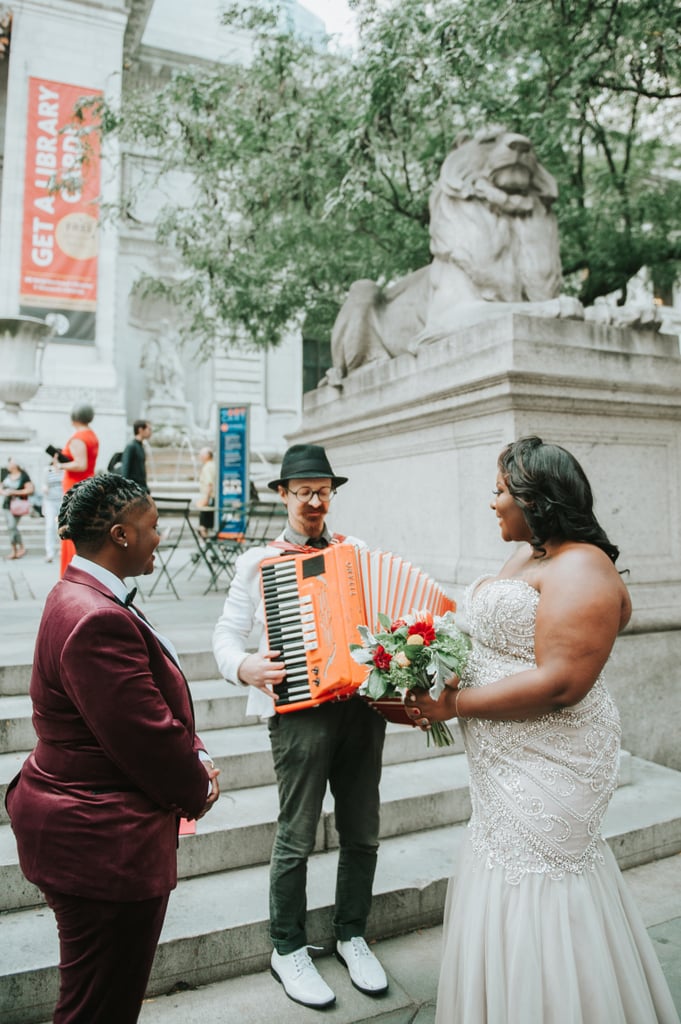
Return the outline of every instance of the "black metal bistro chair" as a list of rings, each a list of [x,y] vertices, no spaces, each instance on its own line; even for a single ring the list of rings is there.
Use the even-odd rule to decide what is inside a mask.
[[[158,511],[160,540],[155,552],[157,567],[152,584],[146,596],[151,597],[158,589],[163,580],[166,584],[166,589],[171,590],[177,599],[182,599],[178,587],[178,576],[187,563],[195,558],[204,561],[210,572],[212,571],[205,554],[201,540],[191,520],[191,498],[159,495],[152,495]],[[189,549],[189,559],[178,565],[178,551]]]
[[[217,590],[222,581],[227,588],[233,575],[235,562],[239,555],[251,547],[264,545],[280,533],[286,517],[286,508],[278,503],[257,501],[247,504],[244,508],[244,517],[245,525],[243,531],[235,531],[219,527],[214,534],[204,540],[206,555],[212,566],[212,577],[205,593],[212,589]],[[241,508],[232,509],[232,519],[240,517]]]

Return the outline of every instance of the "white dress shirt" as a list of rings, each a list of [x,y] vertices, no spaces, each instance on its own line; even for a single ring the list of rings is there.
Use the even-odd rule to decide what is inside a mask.
[[[88,573],[109,589],[118,600],[125,604],[128,592],[125,582],[101,565],[79,555],[74,555],[70,564],[82,571]],[[138,617],[157,638],[178,666],[181,667],[179,657],[175,648],[171,641],[155,629],[146,619],[141,616],[133,606],[129,605],[129,610]]]

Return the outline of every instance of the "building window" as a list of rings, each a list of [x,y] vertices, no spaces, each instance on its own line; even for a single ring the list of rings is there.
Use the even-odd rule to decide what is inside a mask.
[[[308,337],[303,337],[303,393],[316,389],[316,388],[332,364],[331,355],[330,340]]]

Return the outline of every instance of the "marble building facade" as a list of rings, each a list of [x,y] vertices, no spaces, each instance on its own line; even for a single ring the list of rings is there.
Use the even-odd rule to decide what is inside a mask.
[[[26,310],[20,298],[25,185],[27,170],[27,126],[30,80],[82,87],[84,91],[100,91],[114,104],[120,96],[127,74],[151,89],[175,67],[207,61],[248,59],[249,37],[219,25],[219,0],[206,0],[193,8],[190,20],[180,0],[14,0],[3,7],[12,14],[10,43],[0,63],[0,316],[12,317]],[[93,425],[101,441],[99,468],[104,468],[112,451],[122,448],[131,435],[130,423],[140,416],[154,417],[149,351],[160,342],[172,345],[177,311],[135,296],[132,287],[142,272],[172,276],[178,269],[154,239],[153,220],[159,201],[158,195],[142,193],[135,220],[114,224],[101,219],[98,230],[96,324],[93,337],[82,341],[56,335],[46,345],[42,365],[42,384],[36,395],[22,406],[21,417],[29,437],[21,442],[20,454],[30,472],[37,474],[44,463],[44,445],[64,443],[69,433],[69,411],[76,400],[89,400],[97,411]],[[299,426],[302,406],[302,342],[294,333],[281,347],[269,352],[222,351],[204,360],[188,346],[177,350],[179,361],[172,423],[186,448],[195,449],[215,436],[219,404],[249,404],[251,449],[253,469],[279,458],[286,445],[285,436]],[[133,179],[143,177],[144,168],[140,161],[107,139],[101,155],[101,204],[113,203]],[[322,23],[293,1],[286,8],[290,22],[313,34],[324,32]],[[11,436],[0,439],[1,454],[8,454],[17,441]],[[166,201],[182,183],[169,181]]]

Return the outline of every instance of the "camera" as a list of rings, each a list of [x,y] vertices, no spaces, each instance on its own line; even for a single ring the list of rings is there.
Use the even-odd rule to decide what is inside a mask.
[[[46,453],[52,456],[56,455],[59,462],[64,463],[71,461],[71,459],[67,456],[62,453],[62,449],[54,446],[50,444],[45,449]]]

